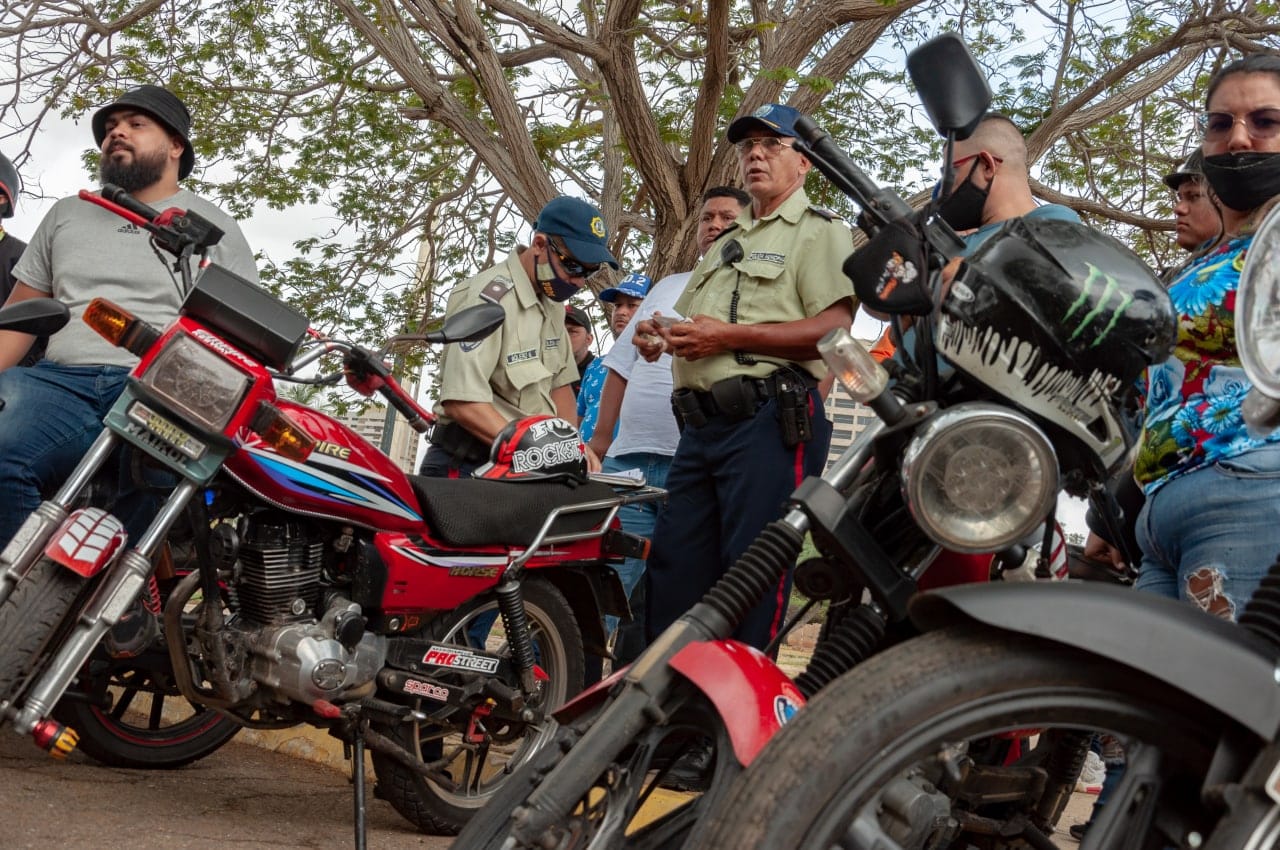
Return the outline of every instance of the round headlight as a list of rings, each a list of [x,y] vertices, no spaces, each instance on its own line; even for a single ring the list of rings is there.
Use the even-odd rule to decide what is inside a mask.
[[[942,546],[955,551],[974,553],[996,552],[1024,538],[1043,521],[1060,488],[1056,455],[1048,439],[1033,422],[1018,413],[988,403],[958,405],[937,415],[916,432],[904,455],[902,480],[905,499],[916,521],[927,535]]]
[[[1234,319],[1237,344],[1243,368],[1253,385],[1272,398],[1280,398],[1280,206],[1267,215],[1249,247],[1236,296]]]

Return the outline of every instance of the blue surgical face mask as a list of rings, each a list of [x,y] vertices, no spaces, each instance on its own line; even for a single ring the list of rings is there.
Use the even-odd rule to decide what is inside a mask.
[[[564,302],[577,293],[580,287],[573,282],[560,277],[550,259],[550,251],[544,250],[544,261],[535,261],[535,278],[544,295],[554,301]]]

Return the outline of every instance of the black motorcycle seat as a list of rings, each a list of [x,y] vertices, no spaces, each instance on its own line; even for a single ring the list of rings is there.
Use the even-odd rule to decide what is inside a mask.
[[[596,482],[574,485],[562,482],[504,482],[474,479],[450,479],[410,475],[409,479],[420,503],[426,523],[438,540],[459,546],[472,546],[489,544],[527,546],[533,541],[551,511],[556,508],[600,500],[615,499],[616,495],[609,485]],[[596,527],[606,517],[607,509],[563,515],[554,525],[551,534],[581,533]]]

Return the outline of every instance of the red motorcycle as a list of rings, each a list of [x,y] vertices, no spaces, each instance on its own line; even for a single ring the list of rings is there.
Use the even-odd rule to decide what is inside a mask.
[[[212,264],[192,283],[191,262],[222,235],[194,212],[156,212],[110,185],[100,195],[80,195],[134,222],[174,255],[188,293],[178,320],[160,331],[101,298],[85,309],[85,322],[140,358],[97,440],[60,490],[38,508],[0,554],[0,720],[57,755],[76,747],[77,733],[50,715],[104,638],[138,601],[161,614],[173,689],[191,704],[253,728],[318,725],[352,746],[357,845],[363,846],[364,750],[371,750],[382,796],[423,831],[454,833],[550,736],[549,712],[583,687],[584,652],[606,655],[602,614],[627,615],[625,594],[608,560],[641,553],[645,542],[621,533],[615,513],[625,503],[663,498],[659,489],[577,479],[521,482],[430,479],[406,475],[367,441],[322,412],[277,397],[275,386],[329,353],[341,354],[342,374],[359,387],[379,393],[420,432],[434,421],[395,381],[379,352],[311,332],[305,318],[273,296]],[[82,507],[82,492],[122,446],[172,476],[149,527],[133,541],[118,518],[100,507]],[[396,337],[389,343],[479,340],[502,324],[503,308],[485,303],[421,335]],[[191,530],[196,569],[159,584],[153,565],[166,535],[185,516]],[[24,329],[66,324],[66,308],[38,299],[0,313],[0,326]]]

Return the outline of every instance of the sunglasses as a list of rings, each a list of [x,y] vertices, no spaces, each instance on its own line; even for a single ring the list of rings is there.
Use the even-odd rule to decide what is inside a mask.
[[[579,277],[586,278],[591,276],[600,270],[602,264],[584,264],[567,252],[567,248],[550,238],[548,243],[556,255],[564,271],[571,277]]]
[[[1263,108],[1251,111],[1240,117],[1226,112],[1209,112],[1202,115],[1200,119],[1201,130],[1206,141],[1222,141],[1230,136],[1236,124],[1243,124],[1249,137],[1255,140],[1271,139],[1280,134],[1280,108]]]
[[[765,156],[770,158],[778,156],[783,149],[791,149],[793,144],[786,143],[782,138],[767,136],[766,137],[750,138],[743,139],[735,143],[734,146],[740,156],[748,156],[756,146],[760,147]]]

